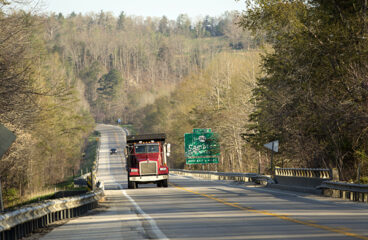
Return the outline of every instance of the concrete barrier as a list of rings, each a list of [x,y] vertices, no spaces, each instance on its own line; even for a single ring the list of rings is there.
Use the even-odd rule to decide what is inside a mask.
[[[332,170],[330,169],[322,169],[316,168],[318,169],[312,168],[276,168],[275,171],[275,175],[278,176],[285,176],[298,177],[313,178],[328,179],[332,179]]]
[[[324,181],[328,180],[332,180],[332,171],[329,169],[323,169],[301,168],[275,168],[275,181],[277,184],[272,185],[272,187],[284,190],[296,191],[300,192],[316,194],[322,195],[322,191],[316,188],[317,186],[321,185]]]

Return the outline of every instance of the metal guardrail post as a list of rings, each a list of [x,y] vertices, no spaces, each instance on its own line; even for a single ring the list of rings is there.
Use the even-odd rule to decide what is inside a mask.
[[[19,224],[16,228],[16,236],[15,234],[17,240],[17,238],[22,238],[20,226]]]
[[[343,182],[328,181],[324,181],[318,188],[323,189],[324,195],[351,200],[351,201],[368,202],[368,185],[360,184],[355,184]]]

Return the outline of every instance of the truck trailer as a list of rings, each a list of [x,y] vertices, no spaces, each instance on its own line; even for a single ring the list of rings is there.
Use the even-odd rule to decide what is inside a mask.
[[[155,183],[159,187],[168,187],[169,169],[167,165],[167,158],[170,154],[170,144],[165,143],[166,136],[163,132],[158,134],[130,135],[127,136],[127,145],[125,150],[126,160],[126,167],[128,178],[128,188],[133,189],[138,188],[138,184],[142,184]]]

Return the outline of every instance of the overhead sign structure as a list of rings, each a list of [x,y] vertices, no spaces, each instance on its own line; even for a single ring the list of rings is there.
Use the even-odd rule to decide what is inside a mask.
[[[218,134],[211,131],[211,129],[193,129],[193,133],[187,133],[184,135],[185,145],[185,150],[186,164],[200,164],[215,163],[219,163],[220,149],[218,138]]]
[[[270,150],[274,152],[278,152],[279,145],[279,141],[277,139],[276,141],[270,142],[266,144],[264,144],[264,148],[265,147]]]

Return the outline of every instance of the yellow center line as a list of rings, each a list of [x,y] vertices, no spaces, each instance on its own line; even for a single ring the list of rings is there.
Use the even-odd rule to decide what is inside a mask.
[[[311,221],[304,221],[295,219],[286,215],[278,214],[266,211],[261,210],[257,210],[250,207],[245,207],[241,206],[237,203],[232,203],[222,199],[214,197],[210,195],[204,194],[187,189],[183,187],[180,187],[170,183],[170,185],[178,189],[202,196],[213,200],[224,204],[228,206],[234,207],[245,211],[251,212],[274,217],[291,222],[308,226],[324,230],[335,233],[338,233],[343,235],[360,239],[368,240],[368,237],[354,233],[346,231],[345,228],[335,228],[322,225],[315,223]]]

